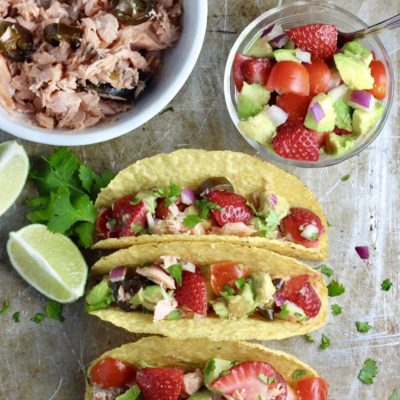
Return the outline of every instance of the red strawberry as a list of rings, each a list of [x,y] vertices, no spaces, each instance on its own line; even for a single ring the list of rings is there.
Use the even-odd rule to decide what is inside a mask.
[[[165,204],[165,199],[163,198],[159,198],[158,200],[157,198],[156,217],[158,219],[162,219],[162,220],[166,219],[169,214],[169,210],[167,206]]]
[[[207,196],[207,200],[215,204],[221,208],[220,210],[215,209],[211,209],[211,213],[218,225],[222,226],[227,223],[242,222],[246,224],[253,218],[253,214],[249,206],[247,206],[247,200],[242,196],[238,194],[224,191],[212,191]]]
[[[143,368],[138,371],[136,377],[136,382],[140,389],[143,400],[178,400],[183,384],[183,370],[179,368]]]
[[[296,27],[287,31],[287,34],[297,47],[304,51],[310,52],[314,56],[323,59],[328,59],[332,57],[336,51],[338,34],[337,31],[336,26],[332,24],[310,24]]]
[[[317,161],[319,158],[319,152],[318,145],[314,138],[313,131],[308,129],[299,121],[287,121],[285,124],[281,125],[277,128],[277,135],[273,138],[272,142],[275,152],[282,157],[292,159],[306,161]]]
[[[283,235],[287,237],[292,241],[307,247],[317,247],[321,239],[324,229],[320,219],[316,214],[309,210],[301,208],[291,208],[289,215],[282,219],[280,227]]]
[[[240,393],[240,398],[248,400],[268,399],[273,400],[285,400],[287,397],[287,384],[281,375],[269,364],[262,362],[257,361],[253,362],[242,362],[231,369],[227,375],[223,376],[211,383],[211,388],[217,391],[227,398],[239,398],[235,395]],[[272,390],[274,394],[271,396]],[[272,383],[266,383],[270,381]]]
[[[256,59],[249,60],[243,63],[241,68],[244,80],[249,84],[258,83],[264,86],[266,85],[270,71],[275,63],[272,59],[264,58],[258,58]]]
[[[182,282],[181,286],[177,286],[175,293],[175,297],[180,307],[188,308],[188,309],[197,314],[205,316],[207,315],[207,306],[206,285],[205,280],[203,276],[199,270],[193,273],[187,271],[183,271],[182,276]]]
[[[349,131],[347,131],[347,130],[336,127],[334,129],[334,133],[337,135],[341,136],[345,135],[349,135],[353,133]]]
[[[253,58],[244,55],[240,53],[237,53],[234,60],[233,67],[233,77],[235,85],[238,91],[241,91],[243,84],[244,78],[242,68],[243,64]]]
[[[286,282],[284,287],[282,290],[282,294],[285,299],[295,304],[299,307],[302,308],[306,315],[310,317],[315,317],[319,312],[321,308],[321,301],[318,295],[313,287],[310,282],[308,275],[301,275],[290,279]]]
[[[113,225],[115,224],[109,222],[113,220],[113,212],[111,207],[108,208],[101,211],[97,218],[96,227],[96,231],[99,237],[103,238],[107,238],[115,236],[114,229]]]
[[[318,147],[319,148],[323,147],[328,137],[329,133],[325,132],[321,133],[311,130],[310,131],[312,132],[314,140]]]

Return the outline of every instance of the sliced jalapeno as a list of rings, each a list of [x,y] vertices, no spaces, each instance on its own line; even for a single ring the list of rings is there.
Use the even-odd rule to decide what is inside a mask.
[[[150,19],[152,11],[154,7],[154,0],[113,0],[112,5],[113,13],[121,23],[128,25],[138,25],[145,22]]]
[[[20,24],[7,21],[0,21],[0,50],[4,56],[14,61],[18,61],[19,62],[27,60],[34,50],[34,45],[33,36],[31,32]]]
[[[54,46],[59,46],[61,41],[65,41],[74,49],[79,48],[82,42],[82,32],[80,28],[76,26],[72,26],[61,23],[54,23],[49,25],[44,29],[43,33],[43,37],[46,42]]]
[[[96,85],[90,82],[86,82],[86,86],[91,89],[97,91],[100,97],[120,101],[127,101],[134,102],[135,98],[135,94],[136,88],[129,89],[125,88],[117,88],[108,83],[103,83]]]

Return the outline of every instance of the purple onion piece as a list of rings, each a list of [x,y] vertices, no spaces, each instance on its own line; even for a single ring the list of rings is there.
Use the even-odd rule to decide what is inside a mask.
[[[319,102],[314,102],[310,107],[310,111],[315,121],[318,123],[325,117],[325,113],[322,107]]]
[[[264,30],[261,36],[262,37],[266,36],[267,35],[272,31],[275,26],[275,24],[273,24],[271,25]]]
[[[282,293],[278,292],[276,292],[274,296],[275,303],[277,307],[281,307],[284,303],[286,300]]]
[[[366,91],[362,90],[353,90],[350,97],[349,101],[364,108],[369,109],[370,109],[372,104],[373,96],[372,94]]]
[[[367,246],[356,246],[355,249],[358,254],[360,258],[364,260],[369,259],[369,247]]]
[[[126,275],[126,267],[122,266],[118,267],[117,267],[112,270],[109,275],[109,278],[111,282],[119,282],[124,280]]]
[[[287,43],[289,39],[287,35],[285,34],[283,34],[276,37],[270,41],[270,45],[274,48],[281,48]]]
[[[195,193],[191,190],[187,188],[185,188],[181,190],[181,200],[183,204],[187,205],[191,205],[195,202],[196,198],[196,197]]]
[[[278,201],[277,196],[273,193],[271,193],[268,199],[269,200],[269,204],[272,209],[275,205],[276,205]]]

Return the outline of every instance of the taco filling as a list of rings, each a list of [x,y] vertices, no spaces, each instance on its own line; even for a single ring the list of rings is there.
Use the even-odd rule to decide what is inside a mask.
[[[308,371],[298,370],[297,382],[289,384],[277,370],[271,364],[260,361],[245,361],[239,362],[216,358],[208,360],[204,365],[199,365],[188,371],[178,367],[155,367],[149,366],[144,362],[137,366],[118,359],[108,357],[100,360],[91,367],[88,378],[93,386],[91,400],[153,400],[157,399],[170,400],[186,399],[193,400],[281,400],[314,399],[326,400],[328,395],[328,387],[326,382],[322,377],[306,376]]]
[[[120,266],[115,268],[98,283],[89,290],[85,298],[87,311],[91,312],[111,307],[116,307],[128,312],[135,312],[153,313],[153,321],[172,320],[183,318],[200,318],[210,316],[233,320],[237,320],[250,317],[272,321],[278,319],[299,323],[306,323],[316,317],[321,309],[321,300],[316,289],[318,282],[313,282],[313,278],[306,274],[291,276],[272,276],[266,271],[251,272],[238,262],[231,261],[207,265],[197,265],[170,255],[160,257],[160,261],[135,268]]]
[[[97,232],[99,239],[116,238],[129,236],[177,234],[194,235],[231,235],[243,237],[261,237],[295,243],[310,248],[318,247],[324,232],[324,228],[320,218],[312,211],[304,208],[299,208],[289,204],[285,198],[271,191],[267,181],[261,192],[254,193],[248,198],[236,193],[233,186],[227,178],[220,177],[206,179],[196,190],[181,187],[173,183],[168,187],[139,192],[134,195],[124,197],[117,200],[108,208],[101,210],[97,220]]]

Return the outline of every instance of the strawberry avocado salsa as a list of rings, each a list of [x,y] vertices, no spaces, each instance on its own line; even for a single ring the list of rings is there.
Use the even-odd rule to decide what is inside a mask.
[[[237,112],[240,119],[239,127],[243,134],[284,158],[306,161],[318,161],[322,151],[331,156],[341,154],[351,149],[357,141],[373,129],[383,113],[383,106],[380,101],[386,97],[386,73],[384,64],[375,58],[375,54],[359,41],[351,41],[338,48],[338,33],[335,25],[319,24],[312,24],[292,28],[285,31],[278,25],[270,26],[251,42],[243,54],[237,52],[233,67],[233,79],[238,92],[237,101]]]
[[[263,191],[253,194],[251,200],[234,192],[233,185],[225,177],[214,177],[206,180],[194,191],[188,188],[182,188],[173,183],[169,187],[143,191],[131,196],[127,196],[117,200],[108,208],[101,211],[97,220],[97,231],[99,239],[114,238],[127,236],[175,234],[196,235],[232,235],[244,237],[256,236],[293,242],[308,247],[317,247],[321,240],[324,229],[320,219],[314,212],[301,208],[291,207],[285,198],[274,193],[270,189],[267,181]]]
[[[321,301],[308,275],[300,275],[289,277],[271,276],[266,272],[251,272],[240,264],[235,262],[224,262],[202,267],[170,255],[161,257],[159,262],[134,268],[122,267],[115,268],[90,290],[86,296],[86,310],[90,312],[110,307],[117,307],[125,311],[139,311],[153,314],[153,322],[183,318],[199,318],[214,315],[218,317],[235,320],[257,315],[268,320],[282,319],[294,322],[304,323],[317,316],[321,308]]]
[[[193,366],[191,370],[187,371],[179,367],[166,367],[138,366],[130,364],[124,361],[109,357],[101,360],[94,364],[89,373],[89,378],[93,386],[93,400],[176,400],[180,399],[199,400],[296,400],[300,399],[323,400],[328,399],[328,385],[323,378],[310,376],[298,378],[295,385],[292,383],[293,387],[283,378],[271,364],[259,361],[248,361],[238,362],[216,358],[208,360],[204,365]]]

